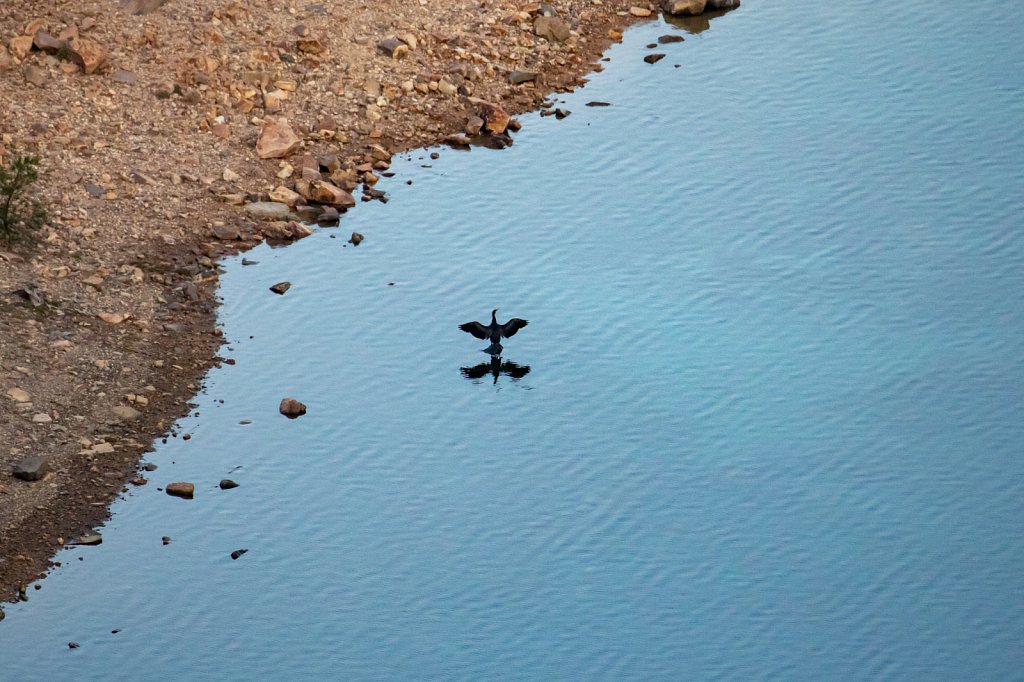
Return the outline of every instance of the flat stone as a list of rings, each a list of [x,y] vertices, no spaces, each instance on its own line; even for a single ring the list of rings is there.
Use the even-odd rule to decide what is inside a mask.
[[[52,422],[52,418],[49,414],[45,413],[39,413],[32,416],[32,422],[39,423],[43,424]]]
[[[240,231],[238,226],[230,225],[214,225],[212,229],[214,236],[221,240],[237,240],[240,236]]]
[[[667,34],[659,37],[657,41],[661,45],[682,42],[686,39],[682,36],[677,34]]]
[[[652,53],[644,57],[644,61],[649,64],[655,64],[666,56],[664,53]]]
[[[296,418],[299,416],[306,414],[307,409],[306,405],[292,398],[284,398],[281,402],[279,408],[280,413],[285,416],[292,419]]]
[[[16,478],[26,481],[36,481],[44,478],[49,468],[47,458],[40,456],[33,456],[24,459],[16,464],[13,469],[13,473]]]
[[[12,388],[7,391],[7,396],[16,402],[22,403],[30,401],[30,395],[22,389],[18,388]]]
[[[101,544],[103,540],[101,533],[92,533],[80,537],[75,543],[78,545],[93,546]]]
[[[192,499],[194,495],[194,484],[189,482],[176,482],[166,485],[165,492],[169,495],[187,499]]]
[[[271,221],[287,220],[290,214],[289,206],[283,203],[275,202],[254,202],[244,206],[243,210],[250,216],[258,220]]]
[[[283,281],[275,284],[269,287],[271,291],[279,295],[282,295],[290,289],[291,284],[287,281]]]

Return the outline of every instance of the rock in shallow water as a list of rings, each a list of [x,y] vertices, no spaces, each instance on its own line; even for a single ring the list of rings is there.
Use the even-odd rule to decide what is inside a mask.
[[[232,551],[230,557],[231,555],[232,560],[236,560],[240,557],[248,552],[248,549],[242,548],[244,549],[240,549]]]
[[[168,495],[174,496],[186,499],[192,499],[194,496],[194,484],[187,482],[175,482],[167,485],[165,490]]]
[[[306,414],[307,408],[303,403],[291,398],[284,398],[281,402],[279,408],[280,413],[285,416],[292,419],[296,418],[299,416]]]
[[[274,284],[270,288],[271,291],[279,295],[283,295],[285,293],[289,290],[291,285],[289,281],[285,281]]]
[[[224,479],[220,481],[219,486],[222,490],[227,490],[239,487],[238,483],[230,479]]]

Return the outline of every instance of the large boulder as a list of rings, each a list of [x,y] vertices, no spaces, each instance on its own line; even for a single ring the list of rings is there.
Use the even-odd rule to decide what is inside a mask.
[[[698,15],[704,12],[707,4],[706,0],[664,0],[662,7],[667,14],[674,15]]]
[[[280,158],[286,157],[296,150],[301,144],[301,140],[292,129],[287,120],[283,118],[267,118],[264,122],[256,147],[258,156],[263,159]]]

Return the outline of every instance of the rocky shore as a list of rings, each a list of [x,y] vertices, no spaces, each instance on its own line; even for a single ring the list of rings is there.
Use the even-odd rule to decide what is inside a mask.
[[[215,325],[217,257],[267,241],[291,241],[312,233],[306,224],[337,225],[359,201],[388,200],[384,187],[393,153],[430,144],[506,146],[517,128],[516,114],[548,105],[548,94],[578,87],[627,24],[667,11],[687,16],[738,5],[738,0],[668,0],[663,6],[630,0],[564,0],[549,3],[435,0],[404,2],[225,0],[10,0],[0,5],[0,163],[22,153],[41,157],[45,176],[40,188],[49,219],[36,239],[0,250],[0,600],[18,599],[21,587],[42,575],[60,546],[80,539],[105,518],[111,499],[137,485],[170,483],[139,464],[155,439],[177,437],[171,428],[188,406],[222,341]]]

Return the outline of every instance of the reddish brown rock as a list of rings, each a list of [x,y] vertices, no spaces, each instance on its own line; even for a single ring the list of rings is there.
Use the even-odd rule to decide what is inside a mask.
[[[310,195],[308,198],[319,203],[348,208],[354,207],[356,203],[352,195],[348,192],[336,186],[332,183],[324,180],[315,180],[310,185]]]
[[[105,65],[108,58],[108,51],[96,41],[86,38],[79,38],[68,42],[69,55],[71,60],[79,65],[85,74],[92,74]]]
[[[168,495],[174,496],[186,499],[192,499],[194,495],[194,484],[189,482],[175,482],[167,485],[165,490]]]
[[[294,132],[286,119],[282,118],[278,119],[268,118],[264,123],[256,147],[258,156],[263,159],[278,158],[286,157],[296,150],[301,144],[301,140]]]
[[[705,9],[706,0],[665,0],[661,8],[668,14],[673,15],[698,15],[703,13]]]
[[[284,398],[281,402],[279,408],[280,413],[285,416],[292,419],[296,418],[299,416],[306,414],[307,408],[303,403],[291,398]]]

